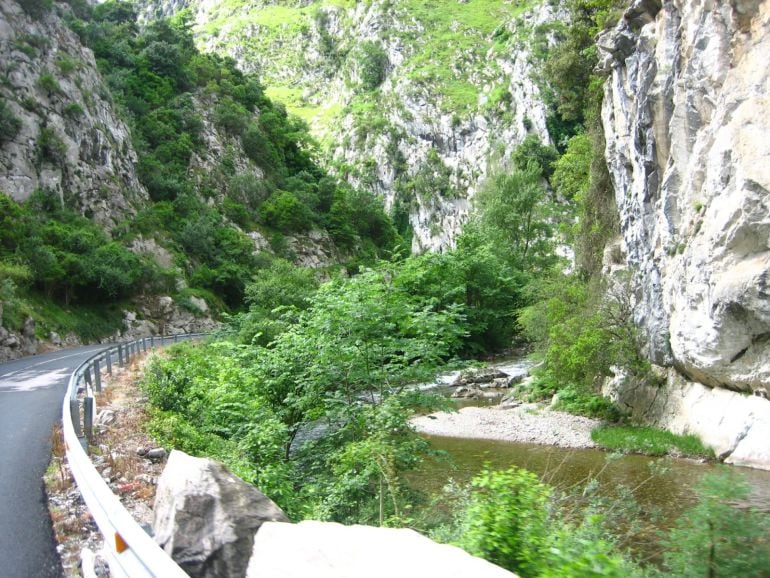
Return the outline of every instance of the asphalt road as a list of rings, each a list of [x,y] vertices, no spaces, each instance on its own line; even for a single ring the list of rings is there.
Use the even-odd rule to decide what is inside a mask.
[[[109,346],[95,345],[49,353],[0,364],[0,578],[44,578],[62,576],[62,570],[53,539],[53,535],[42,478],[50,459],[50,437],[54,424],[61,419],[61,410],[69,376],[74,369],[90,355]]]

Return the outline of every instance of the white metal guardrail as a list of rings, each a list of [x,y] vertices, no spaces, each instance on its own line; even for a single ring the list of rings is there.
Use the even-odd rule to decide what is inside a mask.
[[[133,518],[110,489],[92,463],[86,451],[89,441],[93,435],[93,421],[96,413],[95,392],[101,391],[101,369],[106,369],[111,375],[113,363],[124,366],[139,352],[185,340],[203,338],[206,334],[197,333],[160,337],[154,337],[118,344],[89,358],[72,373],[63,403],[63,432],[68,462],[74,478],[86,504],[104,538],[104,552],[113,577],[120,578],[182,578],[188,576],[158,545]],[[78,389],[83,383],[85,392],[82,410],[78,398]]]

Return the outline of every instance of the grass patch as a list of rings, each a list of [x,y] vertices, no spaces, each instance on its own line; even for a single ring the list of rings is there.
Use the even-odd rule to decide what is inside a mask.
[[[36,323],[36,333],[39,338],[47,338],[52,330],[63,336],[71,332],[80,337],[84,342],[93,341],[113,334],[123,328],[123,310],[127,308],[124,302],[95,305],[71,305],[67,306],[55,303],[43,296],[32,293],[23,297],[22,314],[32,316]]]
[[[696,435],[679,435],[663,430],[651,427],[633,426],[600,426],[592,431],[591,437],[596,444],[605,449],[627,453],[638,453],[655,456],[672,455],[677,456],[700,457],[714,460],[715,456],[712,449],[706,447]]]

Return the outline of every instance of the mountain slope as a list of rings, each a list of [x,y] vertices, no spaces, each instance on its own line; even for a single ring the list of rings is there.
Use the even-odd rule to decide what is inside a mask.
[[[413,231],[413,251],[448,249],[469,213],[469,202],[491,169],[506,162],[514,148],[530,133],[550,143],[546,125],[548,115],[533,74],[533,49],[549,42],[548,24],[565,15],[551,4],[529,1],[470,0],[466,2],[387,1],[375,0],[366,2],[324,1],[304,2],[144,3],[145,19],[181,12],[192,18],[197,43],[203,50],[236,58],[240,69],[258,71],[272,95],[309,123],[314,134],[321,140],[327,165],[350,182],[378,194],[399,223],[402,234]]]

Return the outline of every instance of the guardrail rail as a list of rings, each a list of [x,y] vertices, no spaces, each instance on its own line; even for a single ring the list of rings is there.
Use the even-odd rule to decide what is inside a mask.
[[[92,463],[87,452],[88,444],[93,438],[93,426],[96,413],[96,394],[102,390],[101,374],[104,369],[111,375],[115,362],[121,367],[127,365],[132,357],[140,352],[187,340],[204,338],[208,334],[194,333],[159,337],[149,337],[115,345],[92,356],[76,368],[70,378],[62,409],[62,424],[67,459],[74,478],[88,508],[104,538],[103,554],[107,559],[112,576],[116,578],[182,578],[188,576],[136,521],[112,492]],[[83,404],[79,402],[78,395],[81,384],[84,388]]]

